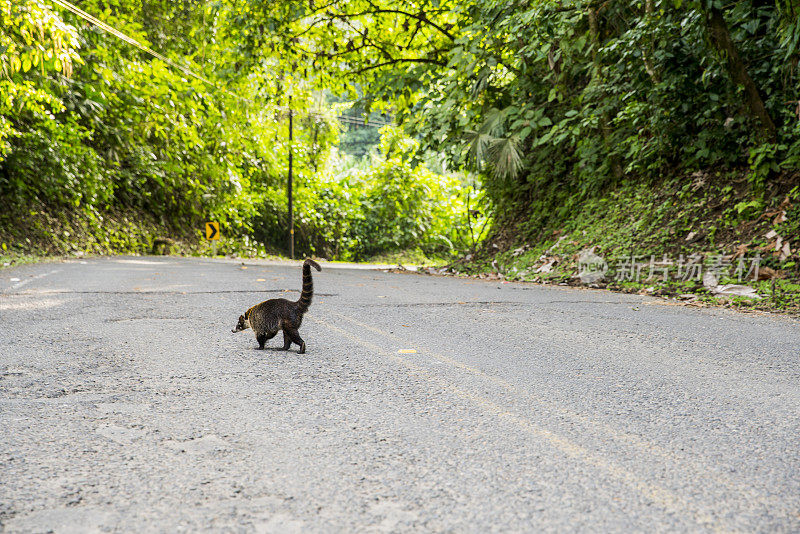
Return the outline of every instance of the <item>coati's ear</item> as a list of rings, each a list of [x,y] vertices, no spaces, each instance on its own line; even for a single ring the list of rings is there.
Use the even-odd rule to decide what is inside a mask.
[[[246,321],[246,317],[247,313],[245,315],[241,315],[238,322],[243,323]]]
[[[242,320],[245,320],[249,318],[250,310],[248,309],[242,317],[241,315]]]

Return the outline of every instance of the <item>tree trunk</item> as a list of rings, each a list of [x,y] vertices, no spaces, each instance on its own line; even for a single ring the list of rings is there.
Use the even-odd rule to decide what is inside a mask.
[[[661,81],[660,73],[655,68],[650,57],[650,52],[652,49],[652,38],[651,36],[650,50],[643,48],[642,53],[643,60],[646,71],[655,85],[659,84]],[[655,12],[654,5],[654,0],[645,0],[645,15],[647,19],[648,29],[652,23],[652,18]]]
[[[597,10],[589,8],[588,17],[591,39],[592,37],[592,58],[593,64],[592,77],[592,81],[598,83],[601,76],[601,65],[600,65],[597,52],[600,46],[600,40],[599,25],[597,17]],[[618,158],[615,154],[611,154],[611,135],[610,118],[607,112],[603,111],[600,117],[600,128],[606,149],[609,153],[608,157],[612,172],[615,178],[620,179],[623,175],[623,170]]]
[[[749,114],[760,123],[762,136],[773,142],[776,137],[776,128],[764,104],[757,87],[750,77],[731,38],[727,25],[722,12],[719,8],[713,7],[708,12],[707,17],[709,30],[712,42],[719,52],[725,56],[726,67],[730,77],[735,83],[743,86]]]

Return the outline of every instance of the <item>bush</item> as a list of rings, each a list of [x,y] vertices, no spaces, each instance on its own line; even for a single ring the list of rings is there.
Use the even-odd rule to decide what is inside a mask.
[[[447,257],[471,245],[466,214],[466,177],[459,174],[436,174],[423,165],[413,165],[417,144],[393,127],[382,128],[381,155],[373,155],[371,164],[365,168],[356,161],[338,172],[330,171],[307,177],[295,192],[295,255],[312,254],[340,260],[361,260],[377,255],[417,248],[429,256]],[[265,200],[254,224],[256,238],[281,251],[286,250],[288,221],[285,190],[270,189],[265,195]]]

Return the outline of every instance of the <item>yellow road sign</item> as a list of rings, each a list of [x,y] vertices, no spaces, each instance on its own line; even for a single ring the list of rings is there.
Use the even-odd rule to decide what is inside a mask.
[[[220,240],[219,223],[217,222],[206,222],[205,226],[206,238],[210,240]]]

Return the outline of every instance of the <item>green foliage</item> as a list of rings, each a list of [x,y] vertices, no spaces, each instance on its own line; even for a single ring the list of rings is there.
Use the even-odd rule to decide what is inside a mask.
[[[1,0],[0,5],[0,102],[0,163],[10,150],[9,139],[19,135],[20,119],[25,117],[32,121],[43,123],[55,120],[53,114],[62,110],[62,106],[57,97],[41,87],[41,80],[50,73],[59,73],[68,77],[72,73],[73,63],[80,61],[77,54],[78,40],[76,29],[66,24],[41,2],[29,0]]]
[[[328,4],[289,0],[268,3],[244,1],[240,32],[244,51],[267,45],[281,51],[291,61],[314,68],[312,77],[325,85],[339,85],[345,91],[356,80],[365,91],[363,103],[391,108],[421,143],[422,148],[446,153],[451,161],[486,173],[486,188],[499,213],[540,213],[531,208],[540,192],[552,185],[586,196],[593,195],[621,179],[649,179],[706,168],[752,166],[752,185],[759,190],[781,170],[797,170],[800,153],[796,92],[798,86],[797,55],[800,33],[796,6],[791,2],[768,4],[752,1],[730,3],[660,0],[601,3],[580,0],[568,3],[487,1],[449,2],[427,0],[410,7],[374,0],[350,0]],[[773,140],[738,70],[740,66],[752,83],[757,98],[777,128]],[[724,31],[735,47],[736,57],[720,42],[718,31]],[[265,26],[275,30],[256,37],[254,28]]]
[[[378,128],[374,127],[351,126],[342,134],[339,148],[343,153],[358,158],[362,158],[368,155],[371,151],[379,142],[379,135]]]
[[[763,205],[760,201],[756,200],[752,200],[748,201],[744,201],[737,203],[734,207],[738,214],[740,219],[751,217],[759,212],[763,210]]]
[[[14,148],[5,164],[14,171],[9,172],[9,180],[5,185],[13,190],[19,202],[36,197],[46,198],[53,207],[66,209],[77,208],[83,204],[96,212],[97,208],[110,203],[113,192],[111,175],[105,163],[97,153],[82,142],[89,136],[88,132],[80,127],[73,119],[60,124],[49,122],[42,123],[39,128],[20,133],[13,141]]]
[[[513,220],[527,239],[545,239],[543,230],[588,207],[600,211],[613,188],[652,184],[663,176],[679,177],[673,191],[685,202],[694,198],[693,171],[745,169],[754,196],[728,189],[722,223],[709,226],[707,239],[716,243],[731,221],[741,222],[762,212],[778,180],[800,169],[800,106],[797,102],[799,31],[796,3],[643,0],[635,2],[466,0],[424,0],[409,5],[383,0],[344,0],[340,2],[221,0],[212,3],[86,0],[80,7],[169,59],[164,61],[39,0],[0,0],[0,197],[10,213],[24,214],[30,205],[80,218],[90,228],[108,214],[139,213],[168,233],[197,236],[204,220],[220,220],[228,237],[254,250],[263,245],[286,251],[288,155],[293,153],[298,251],[338,258],[363,258],[411,247],[436,256],[474,249],[493,220],[499,234]],[[335,116],[352,103],[359,114],[393,116],[402,127],[342,134]],[[293,114],[293,143],[288,142],[289,108]],[[361,158],[355,162],[339,155],[348,152]]]
[[[399,250],[418,249],[429,256],[448,257],[471,246],[465,200],[469,190],[466,176],[454,174],[441,175],[433,172],[421,164],[415,165],[417,143],[394,127],[386,126],[381,129],[381,155],[375,156],[369,167],[337,169],[331,166],[329,172],[308,176],[296,193],[296,249],[334,259],[359,260]],[[280,250],[285,245],[287,220],[285,195],[282,189],[270,191],[255,236]],[[476,224],[484,224],[486,216],[480,212],[476,218]]]
[[[209,85],[147,55],[68,13],[60,15],[39,1],[28,0],[18,3],[0,3],[3,74],[0,101],[0,152],[5,155],[0,176],[0,195],[13,212],[23,212],[29,204],[44,204],[49,210],[71,212],[88,222],[102,213],[124,210],[142,213],[142,218],[159,220],[165,234],[197,232],[205,220],[220,220],[233,235],[246,235],[259,202],[258,189],[281,178],[275,160],[275,138],[282,133],[274,105],[266,108],[254,98],[261,87],[243,75]],[[159,41],[172,60],[213,79],[217,66],[229,64],[229,45],[213,39],[215,21],[205,23],[204,10],[190,4],[110,2],[83,2],[82,7],[147,46]],[[203,51],[197,62],[182,55],[186,39],[179,24],[162,26],[164,20],[180,20],[200,26],[193,30],[190,41]],[[327,147],[331,142],[324,126],[305,128]],[[327,150],[308,142],[309,149],[322,158]],[[327,125],[326,119],[311,121]],[[74,51],[80,46],[82,59]]]
[[[358,159],[363,158],[375,150],[380,140],[379,127],[365,122],[358,124],[347,124],[341,133],[338,146],[340,152]],[[370,121],[385,121],[381,114],[375,112],[367,113],[364,107],[355,105],[351,102],[347,102],[345,98],[331,94],[329,91],[325,91],[326,98],[342,114],[351,117],[362,120],[366,117]]]
[[[428,253],[452,253],[454,247],[447,234],[452,235],[447,225],[452,222],[450,216],[460,211],[458,205],[451,205],[450,201],[459,200],[449,196],[453,185],[444,177],[435,175],[423,167],[412,168],[408,163],[395,157],[375,166],[366,178],[367,187],[362,198],[362,215],[354,220],[351,231],[355,241],[354,251],[355,257],[365,257],[393,250],[402,250],[418,246]]]
[[[541,195],[550,199],[551,206],[568,205],[570,213],[551,217],[544,228],[534,223],[528,224],[520,246],[497,252],[479,255],[477,259],[457,266],[458,271],[479,274],[495,272],[510,280],[579,284],[579,256],[589,249],[608,263],[608,271],[599,286],[645,294],[678,297],[742,307],[800,312],[800,297],[796,292],[800,275],[795,259],[783,257],[774,247],[777,236],[793,240],[798,234],[800,207],[798,189],[782,181],[780,194],[733,203],[728,181],[736,181],[746,187],[744,171],[736,179],[727,175],[707,176],[703,187],[683,187],[678,179],[654,187],[649,184],[625,184],[606,190],[603,196],[584,199],[558,197],[554,191],[543,191]],[[702,280],[684,280],[678,277],[676,262],[682,257],[686,260],[696,254],[707,270],[722,255],[730,261],[728,275],[718,280],[722,284],[747,284],[757,289],[763,300],[715,296],[703,286]],[[755,282],[740,280],[736,272],[739,259],[747,269],[757,253],[760,257],[760,266],[776,271],[779,278]],[[641,266],[639,282],[631,281],[619,275],[633,256]],[[663,280],[663,270],[650,279],[649,261],[659,262],[666,258],[670,262],[668,280]],[[733,212],[731,217],[721,216],[720,211],[729,209]],[[772,239],[764,239],[769,231],[774,231]],[[731,257],[730,251],[738,250],[738,255]],[[785,217],[774,217],[785,210]]]
[[[785,153],[787,146],[782,144],[780,145],[773,143],[764,143],[751,148],[749,152],[748,163],[751,171],[749,179],[755,191],[762,192],[766,182],[770,176],[777,174],[780,169],[780,162],[779,155]]]

